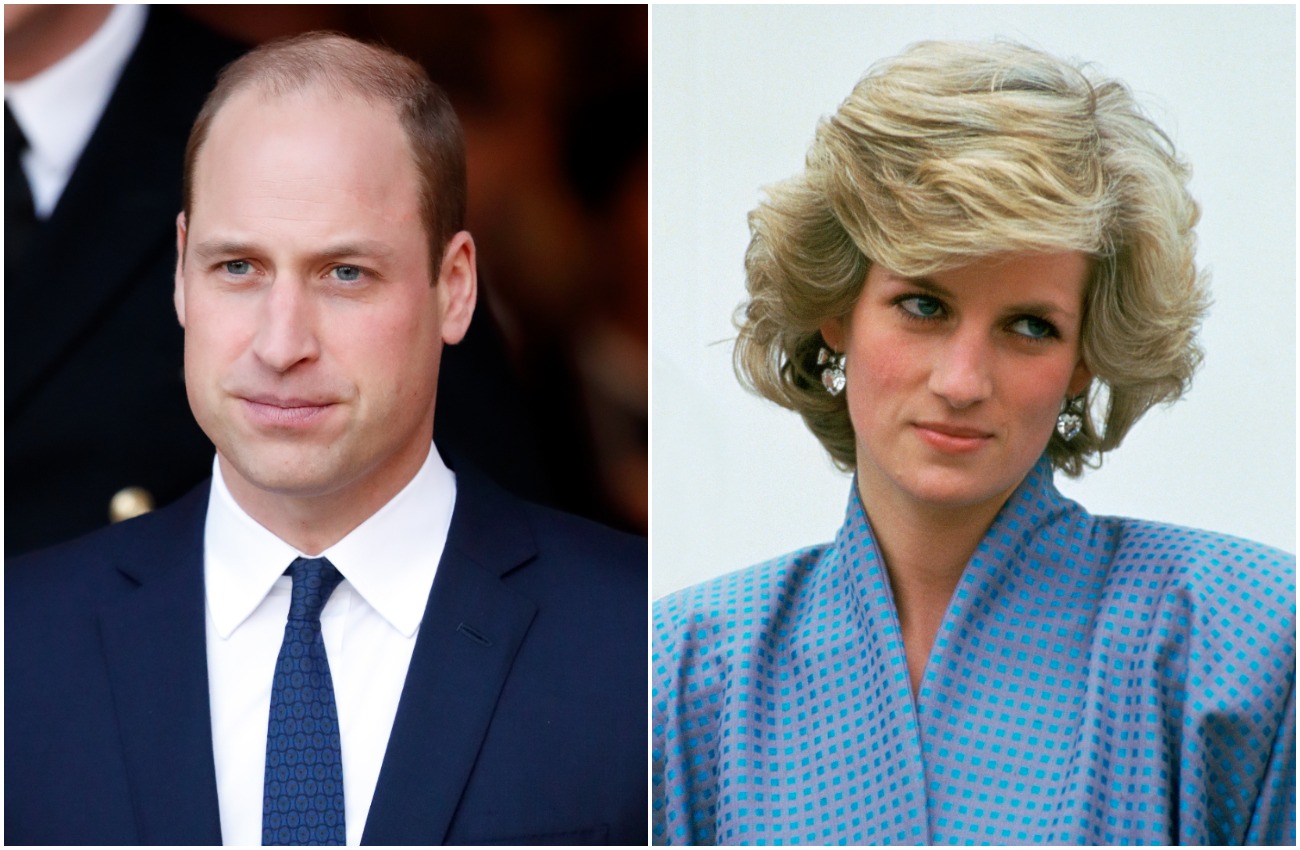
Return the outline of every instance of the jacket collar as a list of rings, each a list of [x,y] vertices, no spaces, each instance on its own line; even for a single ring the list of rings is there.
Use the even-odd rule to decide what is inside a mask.
[[[207,502],[206,482],[167,510],[142,518],[134,533],[116,536],[122,545],[111,555],[119,570],[135,584],[132,589],[105,601],[100,611],[101,634],[142,844],[221,843],[209,710],[202,574],[202,531]]]
[[[486,480],[463,468],[457,469],[458,490],[447,545],[437,571],[413,655],[362,840],[364,844],[436,844],[445,841],[512,664],[536,612],[535,604],[507,586],[501,578],[534,558],[538,548],[523,506]]]
[[[930,787],[928,748],[935,743],[925,733],[944,713],[944,672],[951,660],[946,638],[959,630],[976,628],[981,609],[997,598],[1008,568],[1045,528],[1079,506],[1062,497],[1054,486],[1051,463],[1044,454],[1003,505],[962,574],[941,625],[918,692],[914,700],[900,626],[887,570],[854,479],[844,521],[830,550],[828,567],[812,580],[826,586],[817,596],[837,595],[829,585],[843,581],[854,589],[851,604],[855,611],[863,657],[876,659],[867,679],[874,682],[873,716],[880,719],[875,731],[893,752],[906,754],[896,775],[891,773],[882,781],[908,785],[916,790],[916,801],[899,813],[899,827],[915,835],[920,843],[929,843],[932,824],[925,789]],[[862,780],[870,787],[879,780],[869,775]]]

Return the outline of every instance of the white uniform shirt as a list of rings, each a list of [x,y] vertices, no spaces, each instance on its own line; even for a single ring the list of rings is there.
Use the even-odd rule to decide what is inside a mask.
[[[58,62],[27,80],[5,83],[4,92],[5,101],[28,141],[22,160],[38,219],[46,219],[51,215],[108,103],[126,64],[138,43],[146,23],[147,6],[120,5],[115,7],[103,24],[88,40]]]

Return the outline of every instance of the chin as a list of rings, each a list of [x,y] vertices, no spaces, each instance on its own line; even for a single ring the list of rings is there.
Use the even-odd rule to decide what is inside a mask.
[[[307,498],[326,494],[338,488],[339,473],[328,463],[323,463],[319,452],[290,451],[265,454],[229,453],[224,454],[230,467],[248,485],[261,491],[285,496]]]

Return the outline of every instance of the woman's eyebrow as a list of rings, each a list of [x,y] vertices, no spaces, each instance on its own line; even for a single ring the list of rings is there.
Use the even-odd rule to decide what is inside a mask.
[[[1076,312],[1053,301],[1041,300],[1032,300],[1008,305],[1003,312],[1011,314],[1052,315],[1067,319],[1076,317]],[[950,289],[927,277],[911,277],[889,273],[892,278],[901,283],[941,297],[950,301],[958,301],[958,296]]]
[[[943,297],[947,299],[955,299],[956,296],[954,292],[938,283],[927,277],[912,277],[901,275],[895,275],[891,274],[896,280],[906,285],[912,286]]]

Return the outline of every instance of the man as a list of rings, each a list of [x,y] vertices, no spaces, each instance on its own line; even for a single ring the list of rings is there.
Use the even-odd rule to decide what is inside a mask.
[[[181,166],[189,130],[220,69],[245,49],[169,6],[5,5],[6,173],[5,456],[5,555],[24,554],[174,501],[209,476],[213,449],[185,403],[180,334],[169,298],[174,268],[174,219],[181,202]],[[501,332],[488,311],[478,309],[465,339],[444,361],[439,376],[444,415],[437,418],[437,434],[508,490],[531,500],[558,504],[558,474],[543,466],[539,424],[530,417],[519,377],[507,358]]]
[[[18,554],[90,531],[118,518],[175,500],[207,476],[213,450],[185,405],[181,371],[181,337],[168,302],[174,264],[174,218],[180,202],[180,166],[188,132],[221,67],[237,57],[242,49],[169,7],[6,4],[5,9],[6,192],[5,291],[5,553]]]
[[[218,449],[211,482],[168,508],[6,566],[6,843],[644,843],[646,839],[645,543],[517,501],[465,470],[450,471],[430,442],[441,350],[465,334],[476,299],[475,243],[462,228],[466,180],[459,126],[447,102],[414,62],[339,36],[315,34],[260,48],[227,69],[197,120],[187,150],[184,211],[178,218],[175,307],[185,334],[185,384],[194,416]]]

